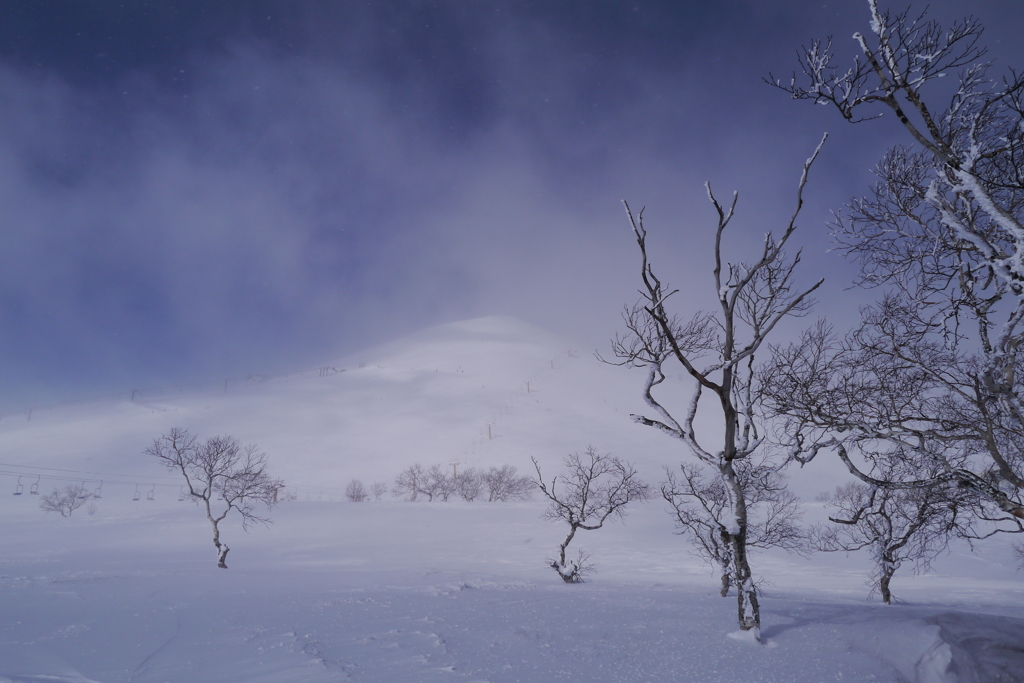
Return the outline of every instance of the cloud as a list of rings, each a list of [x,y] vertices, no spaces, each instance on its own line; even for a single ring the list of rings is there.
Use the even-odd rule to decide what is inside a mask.
[[[25,59],[0,63],[0,192],[5,238],[0,254],[0,406],[256,372],[266,374],[303,367],[430,324],[487,314],[513,314],[596,347],[615,331],[619,307],[635,299],[637,256],[619,200],[646,206],[658,266],[684,294],[677,299],[682,315],[704,306],[714,217],[702,186],[709,179],[722,199],[739,188],[740,202],[729,250],[741,259],[788,219],[800,166],[826,127],[834,134],[812,175],[802,225],[808,268],[829,271],[837,291],[849,281],[840,258],[826,255],[828,212],[862,189],[878,152],[897,135],[880,126],[850,131],[815,108],[796,105],[758,80],[770,69],[789,69],[793,48],[846,18],[847,4],[781,11],[740,3],[650,4],[635,12],[616,6],[462,5],[355,6],[309,3],[268,23],[252,13],[244,30],[227,30],[226,15],[210,18],[220,34],[161,36],[164,52],[133,63],[133,49],[105,46],[110,72],[32,65]],[[173,30],[189,31],[194,22],[181,20]]]
[[[411,288],[405,268],[387,251],[402,239],[417,207],[443,196],[446,171],[429,145],[383,110],[373,94],[338,75],[298,61],[274,61],[252,50],[241,49],[209,72],[185,102],[171,100],[166,93],[149,91],[139,77],[120,86],[133,101],[113,107],[121,125],[109,125],[105,118],[112,105],[57,79],[40,82],[12,69],[0,72],[6,130],[0,133],[0,190],[7,227],[0,278],[5,324],[2,337],[5,354],[43,365],[59,354],[75,372],[122,357],[124,368],[103,368],[121,376],[190,364],[200,373],[226,365],[231,371],[291,347],[308,353],[310,331],[330,332],[361,324],[341,323],[395,303],[368,293]]]

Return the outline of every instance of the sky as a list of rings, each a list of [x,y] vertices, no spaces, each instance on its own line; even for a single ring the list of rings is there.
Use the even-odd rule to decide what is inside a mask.
[[[728,247],[736,260],[749,256],[767,231],[781,229],[792,210],[801,165],[827,130],[830,138],[813,170],[796,239],[804,251],[804,281],[826,277],[818,310],[843,323],[875,295],[848,289],[857,271],[829,246],[829,213],[869,187],[871,168],[888,145],[905,141],[891,119],[851,126],[826,109],[795,101],[762,81],[770,73],[789,76],[800,44],[833,35],[839,53],[854,55],[853,31],[868,31],[866,1],[763,0],[350,2],[262,0],[201,1],[9,0],[0,3],[0,406],[0,414],[40,405],[313,367],[430,325],[488,315],[512,315],[601,351],[619,327],[621,307],[637,299],[638,256],[620,200],[644,207],[654,265],[680,291],[675,305],[682,316],[714,303],[709,265],[715,216],[702,187],[707,180],[721,199],[738,190],[739,204]],[[1024,7],[1014,0],[937,1],[929,12],[944,24],[971,12],[986,25],[985,41],[998,67],[1024,67],[1019,34]]]

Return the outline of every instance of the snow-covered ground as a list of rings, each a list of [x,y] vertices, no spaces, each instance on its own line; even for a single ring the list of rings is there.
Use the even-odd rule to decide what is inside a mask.
[[[599,571],[588,584],[565,586],[546,564],[565,531],[541,518],[542,500],[512,503],[460,502],[345,502],[341,493],[350,479],[388,482],[410,464],[476,467],[510,464],[529,474],[531,456],[553,475],[563,454],[593,446],[634,461],[650,482],[684,455],[676,443],[627,419],[640,409],[640,373],[601,364],[586,350],[510,319],[487,318],[438,328],[304,373],[223,383],[186,392],[154,394],[0,417],[0,681],[268,681],[791,681],[801,683],[828,681],[1024,681],[1024,575],[1018,574],[1007,538],[986,541],[975,555],[958,545],[921,577],[901,569],[892,586],[901,603],[889,608],[867,598],[867,556],[756,554],[752,563],[765,582],[762,609],[764,646],[734,639],[736,601],[717,597],[717,580],[673,532],[671,520],[656,499],[633,508],[623,524],[579,535],[575,542],[591,551]],[[179,500],[180,483],[142,452],[155,437],[177,425],[203,437],[229,433],[270,453],[272,473],[285,479],[298,498],[275,507],[272,526],[243,533],[235,521],[224,530],[231,570],[217,570],[207,521],[192,503]],[[68,519],[41,511],[30,489],[37,480],[42,494],[69,483],[100,489],[102,497]],[[804,498],[808,522],[823,517],[814,495],[844,480],[840,469],[828,461],[792,473],[792,488]]]

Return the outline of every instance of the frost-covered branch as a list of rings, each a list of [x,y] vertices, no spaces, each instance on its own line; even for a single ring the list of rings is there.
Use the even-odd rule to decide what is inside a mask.
[[[732,495],[720,477],[705,479],[699,466],[681,463],[678,475],[669,468],[665,467],[665,479],[660,488],[662,497],[670,505],[678,533],[690,539],[698,556],[720,569],[721,596],[726,597],[732,584],[733,566],[733,532],[735,528],[732,512]],[[800,515],[797,498],[785,488],[785,482],[776,470],[763,461],[756,464],[744,459],[737,467],[738,479],[746,497],[749,518],[746,545],[750,548],[778,547],[791,552],[803,552],[806,548],[806,536],[798,525]]]
[[[837,218],[833,230],[841,249],[861,262],[861,285],[887,287],[884,300],[864,312],[862,326],[826,353],[788,350],[791,368],[776,375],[774,406],[819,442],[833,438],[846,449],[835,448],[853,474],[873,487],[920,489],[924,480],[939,488],[953,482],[977,495],[977,519],[998,521],[995,531],[1020,530],[1024,506],[1024,406],[1021,381],[1024,299],[1024,74],[1011,70],[1001,78],[993,77],[981,43],[982,25],[971,17],[944,29],[926,17],[884,12],[876,0],[868,0],[870,32],[858,33],[852,69],[837,68],[832,42],[816,42],[801,52],[799,72],[788,84],[770,80],[797,99],[833,105],[847,121],[868,118],[863,111],[891,111],[909,136],[910,146],[893,146],[875,169],[878,181],[866,197],[854,199]],[[910,453],[922,459],[935,473],[927,479],[886,474],[894,458]],[[943,102],[933,84],[949,75],[952,95]],[[831,365],[834,376],[821,369]]]
[[[737,587],[739,627],[759,633],[760,612],[747,555],[750,535],[758,533],[749,518],[748,459],[763,447],[762,387],[756,357],[783,318],[805,315],[812,303],[810,295],[822,284],[821,280],[806,288],[799,288],[794,280],[801,253],[789,258],[784,251],[795,230],[810,169],[825,143],[824,136],[804,165],[797,187],[796,205],[779,238],[767,230],[758,259],[751,263],[731,263],[726,260],[727,230],[735,214],[738,198],[735,193],[727,206],[719,202],[708,183],[705,190],[716,215],[713,279],[718,310],[713,314],[700,312],[684,325],[669,313],[666,301],[670,296],[650,261],[642,211],[636,215],[623,202],[641,255],[641,301],[624,314],[627,334],[614,338],[612,348],[621,365],[648,369],[642,395],[651,415],[630,415],[635,422],[654,428],[682,442],[692,455],[712,468],[715,479],[706,487],[688,478],[688,494],[670,482],[662,495],[671,502],[687,495],[698,501],[707,498],[703,516],[692,516],[676,505],[677,520],[689,529],[704,528],[704,548],[710,557],[731,572],[728,582]],[[666,379],[665,364],[677,361],[695,383],[690,401],[677,413],[655,395]],[[721,439],[712,445],[697,438],[696,420],[709,401],[721,415]],[[779,507],[768,517],[775,519],[763,531],[780,530],[785,511]],[[721,492],[722,510],[712,512],[711,491]],[[697,520],[719,519],[725,530],[725,536],[715,522],[703,528]],[[728,550],[714,550],[714,543],[726,543]]]

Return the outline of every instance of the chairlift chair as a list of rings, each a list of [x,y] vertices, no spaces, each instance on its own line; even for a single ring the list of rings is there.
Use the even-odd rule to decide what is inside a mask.
[[[18,481],[16,485],[16,489],[12,495],[22,495],[25,487],[21,483],[22,476],[19,476]]]
[[[41,478],[41,475],[37,475],[37,481],[31,485],[29,493],[32,495],[39,495],[39,486]]]
[[[154,484],[151,489],[147,494],[147,500],[151,501],[155,500],[155,493],[156,485]]]
[[[140,500],[141,494],[139,490],[139,484],[135,485],[135,489],[134,494],[132,500],[136,501]]]
[[[180,486],[178,501],[180,502],[185,500],[185,496],[184,487],[183,485],[181,488]]]
[[[102,486],[104,482],[100,481],[96,489],[93,491],[92,496],[95,499],[102,499]]]
[[[84,480],[79,488],[77,498],[80,499],[87,499],[90,495],[85,486],[86,482]]]

